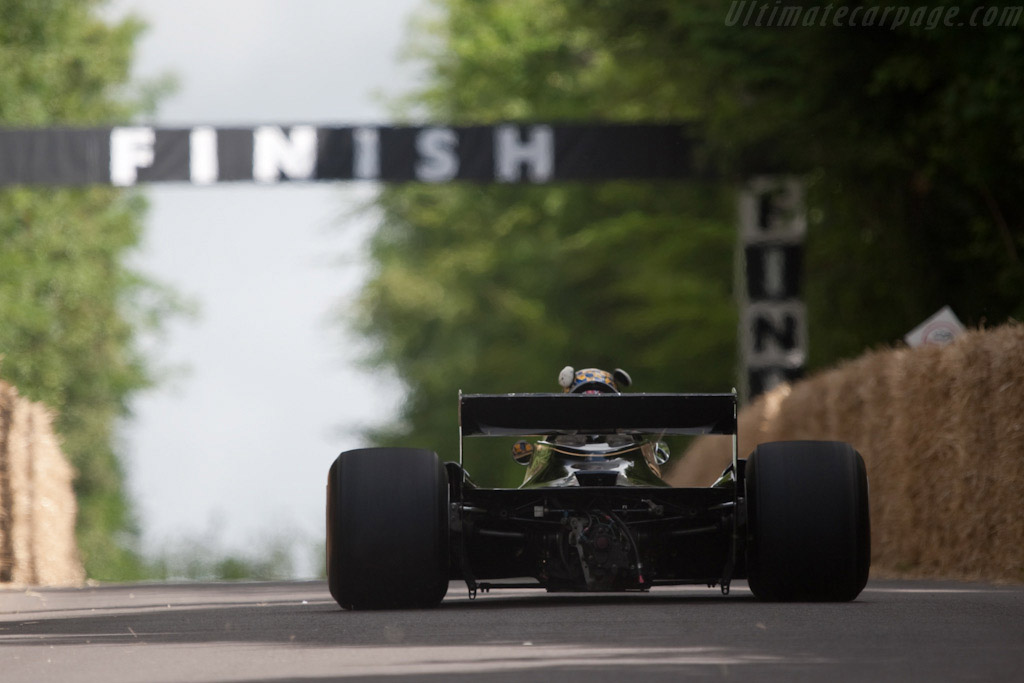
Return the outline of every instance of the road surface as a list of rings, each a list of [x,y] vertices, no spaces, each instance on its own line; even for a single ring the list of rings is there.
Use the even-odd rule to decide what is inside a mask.
[[[1024,681],[1024,586],[1006,587],[956,583],[872,582],[856,602],[845,604],[772,604],[756,602],[741,583],[727,597],[707,588],[656,589],[648,594],[548,594],[533,590],[496,591],[469,601],[464,584],[455,583],[439,609],[418,611],[346,612],[335,606],[323,582],[98,586],[79,589],[0,590],[0,682],[16,682],[305,681],[368,679],[383,683],[390,681],[675,681],[683,678],[771,681]]]

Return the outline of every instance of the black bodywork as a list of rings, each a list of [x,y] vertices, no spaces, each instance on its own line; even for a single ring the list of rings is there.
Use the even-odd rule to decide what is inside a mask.
[[[478,590],[505,587],[540,586],[552,591],[605,591],[646,590],[659,585],[688,584],[718,585],[726,593],[733,578],[745,578],[745,508],[743,479],[744,463],[736,458],[736,394],[616,394],[594,395],[550,394],[460,395],[460,439],[482,436],[531,436],[524,461],[528,461],[523,485],[515,489],[489,489],[475,486],[460,463],[446,463],[449,483],[451,578],[465,580],[472,596]],[[719,480],[707,488],[673,488],[660,477],[665,455],[660,441],[664,436],[715,434],[732,436],[733,462]]]

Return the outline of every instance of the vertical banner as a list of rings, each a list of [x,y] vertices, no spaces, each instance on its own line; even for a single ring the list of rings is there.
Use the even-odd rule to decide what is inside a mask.
[[[803,182],[798,178],[786,176],[764,176],[750,179],[741,190],[739,198],[739,231],[737,263],[737,287],[740,317],[740,395],[743,400],[752,399],[779,384],[797,379],[803,375],[807,352],[806,308],[802,300],[803,278],[803,245],[807,224]]]

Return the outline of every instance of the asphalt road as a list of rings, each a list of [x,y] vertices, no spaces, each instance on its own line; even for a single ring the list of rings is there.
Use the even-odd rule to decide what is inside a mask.
[[[756,602],[741,583],[726,597],[708,588],[656,589],[648,594],[552,594],[523,590],[493,592],[469,601],[464,584],[454,583],[441,608],[421,611],[344,612],[335,605],[322,582],[102,586],[79,589],[0,590],[0,682],[15,682],[306,681],[365,678],[375,681],[667,681],[687,678],[769,681],[1024,681],[1024,586],[1003,587],[953,583],[872,582],[856,602],[845,604],[772,604]]]

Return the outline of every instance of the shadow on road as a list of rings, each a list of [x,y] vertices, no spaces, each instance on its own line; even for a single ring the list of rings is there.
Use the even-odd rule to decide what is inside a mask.
[[[76,591],[0,592],[0,656],[38,652],[40,662],[61,651],[69,662],[97,654],[172,657],[205,655],[212,664],[195,662],[200,673],[232,656],[249,666],[224,669],[214,681],[283,680],[259,661],[291,672],[287,679],[312,683],[347,676],[371,675],[374,681],[457,681],[586,680],[677,680],[681,670],[722,677],[736,666],[762,680],[785,681],[826,676],[832,680],[951,680],[951,670],[983,675],[979,679],[996,680],[1024,665],[1019,645],[1024,637],[1024,588],[914,586],[895,582],[866,592],[856,602],[836,604],[761,604],[742,588],[727,597],[712,589],[657,589],[645,594],[549,594],[539,591],[496,591],[469,601],[463,586],[454,582],[445,601],[437,609],[354,612],[341,610],[330,597],[325,583],[98,587]],[[317,665],[311,669],[282,665],[283,661]]]
[[[712,607],[725,612],[755,602],[748,592],[724,596],[716,591],[619,594],[549,594],[539,591],[519,591],[510,595],[498,590],[468,600],[464,584],[454,582],[447,598],[435,609],[419,610],[345,611],[330,598],[325,584],[312,584],[300,595],[276,596],[274,585],[244,584],[187,585],[179,592],[148,594],[145,586],[139,586],[125,598],[126,587],[110,588],[122,594],[109,605],[102,602],[104,588],[96,589],[97,601],[76,606],[73,591],[47,592],[51,599],[16,614],[7,613],[0,625],[0,645],[107,644],[249,642],[315,647],[357,646],[386,644],[427,645],[449,642],[519,642],[526,640],[539,644],[579,642],[581,635],[597,629],[596,638],[610,637],[605,631],[620,621],[663,619],[668,627],[695,609]],[[567,621],[576,625],[570,629],[555,626]]]

